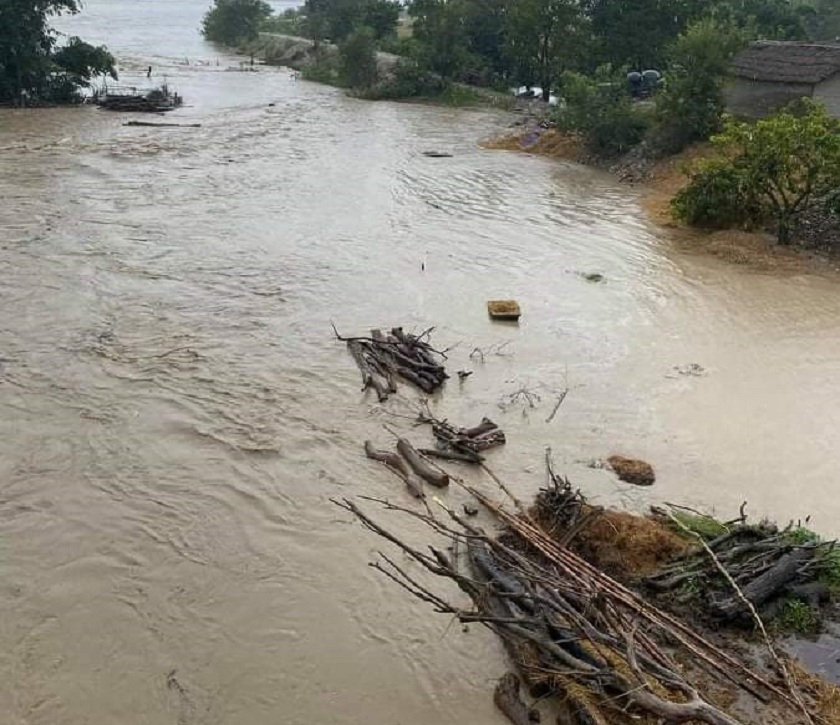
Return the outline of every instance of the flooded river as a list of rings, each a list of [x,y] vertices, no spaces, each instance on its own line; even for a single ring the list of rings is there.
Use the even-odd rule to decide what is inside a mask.
[[[508,431],[508,445],[490,464],[523,497],[543,483],[543,447],[552,446],[559,467],[598,501],[632,508],[667,499],[730,513],[745,499],[756,516],[805,517],[826,534],[840,534],[840,499],[832,495],[840,462],[837,360],[840,355],[840,285],[830,275],[766,274],[678,251],[647,221],[634,193],[603,174],[569,164],[478,148],[477,142],[507,122],[491,113],[355,101],[333,89],[294,80],[285,69],[238,72],[239,60],[202,42],[196,30],[206,2],[88,0],[83,16],[61,20],[62,29],[108,45],[121,59],[124,82],[141,82],[149,64],[188,100],[168,121],[202,124],[200,128],[128,128],[123,117],[89,108],[0,113],[0,411],[0,711],[9,725],[131,723],[149,725],[371,723],[401,725],[502,723],[489,694],[504,665],[496,642],[477,627],[465,633],[365,567],[378,543],[329,503],[331,498],[364,494],[405,500],[400,483],[361,454],[365,437],[387,444],[385,425],[407,426],[359,392],[359,373],[329,327],[352,333],[376,326],[436,327],[434,342],[452,349],[449,368],[476,371],[461,385],[454,379],[432,405],[441,414],[471,424],[490,414]],[[648,491],[626,487],[586,462],[618,452],[643,457],[656,466],[660,480]],[[519,327],[492,325],[485,314],[486,299],[516,297],[525,311]],[[390,411],[406,412],[417,395],[406,388]],[[571,390],[553,422],[545,422],[561,389]],[[421,155],[432,148],[454,154],[446,160]],[[604,283],[588,283],[580,273],[603,273]],[[443,496],[456,505],[463,500],[455,488]]]

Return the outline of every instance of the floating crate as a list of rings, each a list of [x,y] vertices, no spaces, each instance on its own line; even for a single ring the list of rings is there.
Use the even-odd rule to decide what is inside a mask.
[[[520,305],[514,300],[494,300],[487,303],[488,312],[491,318],[495,320],[515,321],[519,320],[521,313]]]

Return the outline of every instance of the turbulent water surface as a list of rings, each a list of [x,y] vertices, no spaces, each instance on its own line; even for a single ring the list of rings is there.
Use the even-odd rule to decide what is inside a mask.
[[[506,123],[491,113],[356,101],[331,88],[296,81],[283,68],[241,73],[238,59],[203,42],[197,32],[203,0],[88,0],[83,15],[60,21],[61,30],[107,44],[120,56],[124,83],[141,84],[149,64],[188,100],[168,121],[202,124],[200,128],[125,128],[125,118],[91,108],[0,112],[0,407],[0,710],[4,724],[63,724],[499,723],[489,693],[504,664],[493,638],[434,615],[365,566],[379,544],[330,503],[330,498],[366,494],[409,502],[396,479],[361,455],[365,437],[386,443],[417,395],[409,390],[385,412],[359,390],[359,374],[329,325],[347,332],[400,323],[418,330],[435,324],[435,343],[451,347],[449,368],[476,371],[462,384],[452,380],[433,405],[440,414],[470,425],[489,414],[508,430],[509,446],[492,457],[492,467],[525,497],[543,482],[543,447],[551,445],[559,466],[597,500],[629,508],[669,499],[731,513],[746,498],[754,512],[784,519],[812,514],[816,529],[840,535],[840,499],[835,497],[840,290],[831,276],[766,275],[713,260],[682,256],[646,221],[633,192],[600,174],[577,166],[478,148],[477,141]],[[649,491],[623,487],[587,462],[620,451],[654,463],[660,479]],[[520,326],[492,325],[485,316],[486,299],[516,297],[525,311]],[[545,422],[563,388],[571,391],[552,423]],[[445,160],[424,157],[431,148],[454,154]],[[581,276],[594,271],[606,277],[597,285]]]

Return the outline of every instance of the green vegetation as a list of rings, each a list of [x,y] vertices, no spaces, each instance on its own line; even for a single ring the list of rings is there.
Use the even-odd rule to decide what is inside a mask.
[[[260,32],[274,33],[292,36],[299,36],[304,37],[308,35],[307,19],[304,13],[298,9],[288,9],[278,15],[273,15],[265,19],[259,28]]]
[[[378,76],[376,52],[376,39],[375,32],[371,29],[364,26],[353,31],[339,46],[339,71],[345,86],[356,89],[370,89],[378,82]]]
[[[819,613],[815,612],[809,604],[795,597],[788,597],[783,603],[780,613],[773,618],[772,623],[773,628],[781,633],[797,634],[807,636],[818,634],[822,629],[822,621]]]
[[[672,207],[676,216],[690,224],[703,226],[737,224],[773,227],[780,243],[789,243],[792,231],[798,219],[814,207],[835,209],[840,195],[840,122],[829,117],[823,107],[808,100],[804,100],[796,107],[750,125],[730,119],[724,132],[712,139],[719,152],[717,156],[700,163],[692,173],[690,183],[674,199]],[[720,214],[715,208],[722,203]]]
[[[328,40],[335,43],[340,43],[346,39],[356,30],[363,27],[368,28],[376,39],[386,38],[395,34],[400,11],[400,4],[394,0],[306,0],[303,10],[306,19],[306,28],[308,36],[316,40]]]
[[[720,536],[727,533],[728,529],[725,525],[710,515],[696,514],[683,511],[676,511],[672,514],[681,524],[694,533],[700,535],[705,541],[711,541]],[[677,533],[685,534],[682,529],[675,527]]]
[[[64,47],[58,49],[56,33],[48,26],[50,18],[63,13],[76,13],[80,10],[78,0],[3,0],[0,4],[0,104],[51,103],[64,103],[80,101],[80,90],[90,85],[95,77],[107,74],[116,78],[115,60],[104,47],[95,47],[72,37]]]
[[[726,69],[733,54],[745,44],[745,35],[734,27],[721,24],[719,20],[708,18],[690,25],[674,42],[669,52],[670,67],[664,92],[656,98],[656,126],[652,138],[661,153],[669,154],[678,152],[693,142],[707,139],[721,128],[724,107],[723,86]]]
[[[364,27],[372,33],[377,50],[400,55],[406,62],[405,78],[380,78],[387,87],[369,97],[393,98],[403,88],[417,98],[428,93],[427,73],[440,77],[440,93],[456,83],[507,91],[510,87],[539,87],[544,101],[552,94],[571,100],[564,81],[583,75],[597,81],[598,68],[612,67],[614,80],[627,92],[626,72],[656,68],[666,75],[665,91],[658,96],[654,123],[644,114],[631,112],[622,99],[613,118],[598,117],[602,126],[590,143],[594,152],[613,155],[642,140],[653,153],[671,153],[721,130],[722,79],[731,54],[750,39],[800,39],[826,33],[836,25],[838,13],[831,0],[408,0],[404,7],[396,0],[305,0],[302,7],[271,18],[262,0],[218,0],[205,20],[206,37],[231,42],[253,37],[259,31],[301,36],[340,45]],[[582,101],[603,111],[598,100],[590,96]],[[351,74],[346,65],[339,74],[346,79]],[[313,72],[323,78],[336,73]],[[614,101],[620,94],[603,94]]]
[[[271,6],[263,0],[214,0],[214,5],[204,17],[202,25],[202,33],[207,40],[232,45],[256,38],[263,24],[272,14]]]
[[[597,156],[605,158],[621,155],[642,141],[650,124],[650,111],[644,107],[634,103],[625,89],[624,74],[615,74],[609,66],[598,70],[593,78],[573,72],[564,73],[562,81],[566,103],[554,114],[554,120],[558,128],[579,133],[588,151]]]

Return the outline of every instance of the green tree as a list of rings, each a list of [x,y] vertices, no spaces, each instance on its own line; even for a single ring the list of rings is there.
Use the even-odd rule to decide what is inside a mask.
[[[94,47],[74,37],[62,49],[56,50],[56,35],[49,26],[49,18],[64,13],[76,13],[80,8],[76,0],[0,0],[0,103],[21,103],[26,97],[33,101],[68,102],[78,100],[80,88],[89,85],[93,77],[107,73],[116,78],[115,61],[105,47]]]
[[[408,10],[414,19],[413,33],[419,44],[419,58],[421,65],[439,74],[446,80],[452,80],[460,70],[467,65],[469,54],[465,24],[466,4],[464,0],[412,0]]]
[[[752,39],[789,40],[799,40],[807,37],[806,26],[809,19],[814,13],[814,9],[810,2],[801,2],[797,0],[717,0],[709,5],[709,15],[714,18],[722,25],[733,26],[745,31]]]
[[[745,42],[745,37],[732,27],[722,26],[718,21],[708,19],[694,22],[675,42],[670,53],[670,71],[666,77],[666,90],[658,95],[656,105],[657,122],[653,141],[664,153],[675,153],[694,141],[707,139],[720,129],[725,105],[723,90],[725,75],[731,57]]]
[[[263,24],[270,16],[272,12],[271,6],[263,0],[214,0],[214,5],[203,18],[202,33],[207,40],[230,45],[246,40],[251,40],[257,36]]]
[[[814,0],[812,5],[809,1],[805,6],[803,23],[810,39],[823,41],[840,40],[840,4],[835,0]]]
[[[496,78],[503,78],[511,74],[507,55],[506,34],[507,16],[510,4],[510,0],[466,0],[463,9],[463,28],[467,50],[473,58],[478,59],[480,64],[489,69]]]
[[[71,37],[66,45],[53,54],[52,59],[56,67],[62,72],[76,79],[79,85],[87,85],[95,76],[110,75],[113,79],[117,80],[116,60],[105,46],[94,46],[83,41],[77,37]]]
[[[708,3],[701,0],[585,0],[585,5],[590,18],[598,52],[598,63],[610,63],[618,67],[626,66],[639,71],[651,68],[662,69],[667,61],[668,48],[689,23],[699,17]]]
[[[544,100],[548,100],[552,85],[564,71],[571,69],[579,57],[579,52],[584,34],[585,20],[577,0],[513,0],[508,7],[506,31],[507,49],[518,79],[526,85],[540,84]]]
[[[367,0],[362,6],[359,21],[360,26],[372,29],[375,39],[381,39],[395,34],[401,9],[400,3],[395,0]]]
[[[353,31],[339,46],[340,72],[342,79],[347,86],[354,89],[368,89],[375,85],[378,79],[376,52],[376,40],[374,31],[370,28],[362,27]]]
[[[56,40],[54,32],[48,27],[49,18],[62,13],[77,13],[79,8],[76,0],[1,0],[0,5],[0,103],[19,102],[25,94],[36,97],[41,95],[48,84],[52,67],[51,56]]]
[[[395,34],[401,6],[397,0],[306,0],[304,11],[306,15],[309,33],[316,40],[328,39],[339,44],[358,28],[367,27],[372,31],[376,40]]]
[[[768,220],[775,228],[780,244],[788,244],[797,219],[817,204],[832,209],[836,207],[840,193],[840,122],[830,117],[823,106],[806,99],[798,110],[791,109],[752,124],[730,120],[724,132],[712,140],[721,152],[719,158],[706,163],[695,173],[689,186],[675,199],[674,207],[679,215],[680,209],[701,206],[709,189],[725,188],[731,196],[736,193],[740,206],[751,209],[752,221],[759,223]]]

